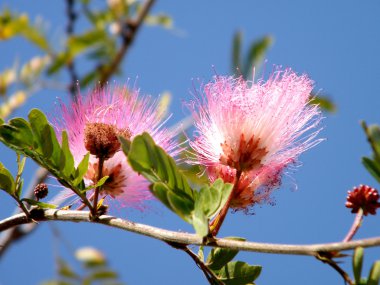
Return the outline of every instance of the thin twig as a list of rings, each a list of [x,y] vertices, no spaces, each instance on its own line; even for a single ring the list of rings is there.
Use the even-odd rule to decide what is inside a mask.
[[[28,217],[30,217],[30,214],[28,210],[21,200],[17,197],[15,195],[11,195],[12,198],[16,201],[19,206],[20,210]]]
[[[354,283],[349,276],[335,261],[328,257],[326,257],[322,254],[318,255],[317,254],[316,258],[324,263],[326,263],[330,266],[341,275],[344,281],[350,285],[354,285]]]
[[[101,186],[99,186],[95,188],[94,195],[92,214],[92,218],[96,219],[97,217],[98,203],[98,199],[100,191]],[[97,183],[103,176],[103,169],[104,161],[105,161],[104,157],[99,157],[98,162],[99,166],[98,167],[98,172]]]
[[[350,241],[356,233],[360,227],[363,219],[363,211],[364,210],[360,209],[359,210],[350,229],[350,230],[347,234],[343,241],[344,242]]]
[[[217,238],[211,242],[205,242],[203,238],[195,234],[171,231],[147,225],[136,223],[107,215],[102,215],[95,221],[89,220],[89,211],[56,210],[48,209],[39,214],[42,215],[37,217],[31,216],[38,221],[46,221],[50,220],[80,222],[90,222],[97,223],[154,238],[165,242],[169,242],[187,245],[199,245],[232,249],[242,251],[246,251],[277,254],[302,255],[316,256],[323,252],[329,252],[351,250],[357,247],[371,247],[380,246],[380,237],[370,238],[346,242],[340,242],[320,244],[304,245],[276,244],[232,240],[230,239]],[[30,223],[25,214],[21,213],[0,221],[0,232],[18,225]]]
[[[125,22],[121,35],[122,39],[122,45],[109,65],[99,67],[102,71],[99,82],[100,86],[104,86],[112,75],[112,74],[116,72],[124,57],[129,48],[132,44],[134,40],[136,35],[140,28],[145,18],[149,12],[155,1],[156,0],[147,0],[141,9],[138,15],[135,20],[129,20]]]
[[[217,277],[198,257],[198,256],[187,247],[184,247],[183,251],[187,253],[193,260],[196,264],[202,271],[210,284],[216,284],[223,285],[224,283],[220,281]]]
[[[77,18],[77,14],[75,13],[74,6],[74,0],[66,0],[66,12],[68,23],[67,21],[66,32],[67,38],[71,37],[74,31],[75,22]],[[76,84],[78,81],[78,76],[75,69],[75,64],[73,60],[71,60],[67,63],[67,67],[70,77],[70,83],[68,87],[68,88],[73,100],[75,98],[77,87],[76,89]]]

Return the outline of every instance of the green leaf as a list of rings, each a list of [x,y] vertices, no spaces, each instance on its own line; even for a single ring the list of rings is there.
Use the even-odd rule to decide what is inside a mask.
[[[122,149],[123,151],[126,155],[128,154],[130,150],[131,144],[130,140],[128,140],[121,136],[118,137],[118,138],[121,144]]]
[[[162,148],[155,144],[155,143],[148,133],[144,133],[141,135],[136,136],[129,147],[122,142],[124,151],[133,170],[141,174],[152,183],[150,189],[154,195],[170,209],[176,213],[187,222],[191,222],[191,213],[194,208],[194,194],[185,177],[179,170],[176,165],[174,159],[169,156]]]
[[[187,197],[177,193],[173,193],[168,187],[165,183],[159,182],[151,184],[150,188],[151,192],[164,204],[170,209],[177,214],[183,219],[191,224],[191,212],[193,211],[194,205],[193,201]]]
[[[28,117],[34,136],[38,139],[38,147],[41,147],[41,151],[42,149],[42,143],[44,143],[44,134],[45,128],[48,124],[47,118],[46,117],[40,110],[36,109],[33,109],[29,112]],[[52,151],[51,141],[49,147],[49,143],[45,143],[45,152],[48,153],[50,149],[50,153]]]
[[[224,183],[222,179],[218,178],[211,186],[206,186],[201,188],[195,200],[195,208],[198,213],[198,218],[203,219],[199,213],[202,212],[207,219],[211,218],[222,209],[228,198],[233,188],[233,185],[229,183]]]
[[[77,194],[81,196],[80,190],[84,190],[84,185],[83,178],[87,170],[88,166],[89,155],[86,155],[76,170],[74,166],[74,160],[69,148],[66,131],[62,133],[62,148],[58,141],[54,129],[47,120],[45,115],[39,109],[33,109],[29,114],[29,122],[19,118],[11,119],[8,124],[4,124],[0,125],[0,141],[9,147],[15,150],[19,153],[29,157],[46,169],[53,175],[66,187],[70,188]],[[15,191],[20,190],[19,185]]]
[[[376,261],[373,265],[370,271],[370,273],[368,278],[367,285],[378,285],[380,280],[380,261]]]
[[[82,88],[86,87],[91,83],[96,80],[99,76],[99,72],[98,70],[94,70],[89,72],[82,77],[83,78],[79,80],[81,87]]]
[[[116,272],[109,270],[99,270],[101,271],[97,271],[92,274],[90,274],[92,275],[88,278],[95,281],[96,280],[113,279],[117,278],[118,276]]]
[[[15,181],[16,186],[15,193],[16,197],[20,198],[22,193],[23,181],[21,178],[25,165],[26,161],[26,157],[23,157],[20,162],[20,156],[18,153],[17,155],[18,169]]]
[[[57,261],[58,265],[58,274],[62,277],[73,279],[80,280],[80,278],[71,268],[65,261],[59,258]]]
[[[5,10],[0,16],[0,40],[8,39],[17,36],[21,36],[28,40],[40,48],[45,51],[49,51],[49,45],[47,40],[44,35],[39,31],[41,30],[38,26],[34,26],[30,24],[28,16],[24,14],[19,15],[11,13],[9,10]]]
[[[325,96],[318,96],[312,93],[311,95],[312,99],[310,100],[310,104],[314,104],[319,105],[319,107],[323,110],[331,113],[335,113],[337,108],[333,101],[329,98]]]
[[[50,75],[52,75],[56,73],[67,64],[71,61],[72,57],[71,56],[68,52],[62,52],[54,56],[52,63],[47,70],[47,74]]]
[[[232,73],[236,73],[236,70],[237,68],[241,70],[242,65],[241,64],[241,47],[242,37],[242,33],[243,32],[239,31],[234,34],[232,49]]]
[[[82,194],[83,193],[90,190],[95,188],[100,187],[103,185],[104,185],[104,184],[109,177],[110,176],[105,176],[103,177],[95,184],[85,188],[86,189],[82,190]]]
[[[200,246],[198,252],[198,257],[203,263],[204,261],[204,246]]]
[[[73,285],[73,283],[65,281],[59,280],[52,280],[48,281],[41,283],[41,285]]]
[[[76,35],[69,38],[67,44],[69,46],[71,55],[75,56],[76,55],[97,44],[101,44],[105,39],[107,37],[107,33],[102,29],[94,29],[96,30],[91,30],[84,33],[80,35]]]
[[[171,209],[178,214],[185,220],[189,222],[191,222],[191,212],[193,211],[194,207],[194,202],[187,197],[179,194],[172,191],[167,191],[167,196],[170,206]]]
[[[372,176],[380,183],[380,168],[379,164],[375,161],[370,159],[371,158],[363,157],[362,160],[362,162],[365,167]]]
[[[75,185],[79,185],[82,181],[84,176],[86,173],[88,169],[90,153],[87,153],[83,158],[79,164],[75,173],[75,179],[73,180],[73,184]]]
[[[252,43],[250,47],[249,52],[245,61],[246,63],[244,67],[244,70],[242,70],[244,78],[248,78],[251,77],[252,69],[254,66],[257,70],[259,68],[269,47],[271,46],[273,42],[273,38],[270,36],[265,36],[260,39]]]
[[[14,179],[12,175],[7,168],[6,169],[2,163],[0,163],[0,189],[1,189],[7,192],[8,194],[13,195],[14,195],[16,190],[15,187],[15,183]]]
[[[228,198],[232,190],[233,185],[228,183],[224,184],[222,179],[218,179],[210,186],[206,186],[201,188],[197,196],[196,195],[194,210],[192,214],[192,223],[195,229],[197,234],[203,237],[207,236],[209,232],[209,219],[215,215],[224,205]]]
[[[208,214],[209,218],[213,216],[221,210],[227,201],[233,188],[233,184],[229,183],[224,183],[222,179],[219,178],[211,185],[210,190],[213,193],[218,193],[218,199],[214,201],[211,205],[210,210]]]
[[[368,126],[368,134],[372,142],[373,151],[380,154],[380,127],[377,125],[372,125]]]
[[[163,14],[159,14],[155,15],[147,15],[144,20],[146,24],[153,25],[159,25],[167,29],[169,29],[173,28],[173,20],[169,15]]]
[[[69,178],[71,174],[74,170],[75,168],[74,163],[74,159],[69,147],[67,132],[63,130],[62,135],[62,149],[60,159],[60,163],[61,167],[60,168],[62,172],[65,176]]]
[[[23,187],[24,181],[23,179],[20,179],[19,183],[16,188],[16,192],[15,194],[17,198],[20,198],[21,196]]]
[[[0,140],[12,148],[16,150],[25,149],[33,149],[34,147],[33,133],[28,122],[21,118],[17,118],[10,120],[9,124],[2,124],[0,127]]]
[[[40,29],[30,26],[28,26],[23,30],[22,35],[31,42],[40,48],[45,51],[49,51],[50,49],[48,41],[42,33],[40,33]]]
[[[233,261],[235,262],[230,262],[225,266],[219,270],[214,271],[220,281],[222,281],[226,285],[241,285],[250,284],[258,278],[261,272],[262,266],[253,266],[241,261]]]
[[[219,270],[229,262],[237,255],[239,251],[238,250],[223,248],[213,248],[207,258],[206,265],[212,270]],[[245,238],[237,237],[228,237],[225,239],[229,239],[239,241],[243,241],[247,240]]]
[[[364,250],[362,247],[359,247],[355,249],[354,254],[352,260],[353,271],[356,284],[360,284],[361,275],[363,262],[363,258]]]
[[[21,176],[22,172],[23,173],[26,161],[26,157],[23,157],[18,166],[18,172],[17,174]]]
[[[36,109],[32,109],[28,116],[30,123],[32,129],[34,134],[38,141],[39,147],[42,151],[43,155],[50,160],[50,161],[55,167],[59,167],[61,161],[60,160],[61,149],[54,131],[53,127],[49,124],[45,115],[40,110]]]
[[[55,205],[42,202],[33,200],[28,198],[24,198],[20,201],[24,201],[31,205],[38,206],[39,208],[46,209],[54,209],[58,207]]]
[[[16,128],[16,129],[20,130],[20,135],[22,132],[22,136],[19,137],[20,141],[24,144],[23,145],[29,146],[33,146],[34,145],[33,134],[30,124],[24,119],[22,118],[14,118],[9,121],[9,125],[10,125]]]
[[[195,207],[195,209],[193,213],[192,222],[192,224],[196,232],[199,236],[204,237],[208,235],[209,233],[209,220],[206,216],[205,214],[200,207]]]

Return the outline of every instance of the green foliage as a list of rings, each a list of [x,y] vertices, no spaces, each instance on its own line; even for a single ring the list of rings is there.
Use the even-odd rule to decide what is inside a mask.
[[[8,169],[4,167],[4,166],[1,162],[0,164],[0,189],[4,190],[5,191],[9,194],[11,195],[15,195],[16,191],[16,187],[15,186],[16,184],[12,175]]]
[[[380,127],[377,125],[373,125],[369,126],[364,122],[362,122],[362,127],[367,137],[368,142],[369,142],[372,149],[372,156],[370,157],[364,157],[362,158],[362,162],[365,167],[372,176],[380,183]]]
[[[218,178],[211,186],[206,186],[202,187],[198,193],[195,203],[195,206],[193,216],[193,225],[199,235],[204,236],[208,235],[209,227],[208,222],[212,217],[220,211],[226,202],[233,188],[233,185],[228,183],[225,184],[222,179]]]
[[[0,14],[0,40],[7,40],[13,37],[17,36],[21,36],[45,51],[49,51],[50,49],[48,42],[44,35],[41,32],[40,28],[31,24],[27,15],[25,14],[18,15],[10,12],[9,10],[4,10],[2,14]]]
[[[359,247],[355,249],[354,254],[352,260],[352,262],[354,277],[356,284],[360,284],[362,268],[363,263],[364,249],[361,247]]]
[[[164,13],[158,13],[160,14],[152,15],[148,15],[145,19],[145,23],[151,25],[156,25],[161,26],[168,29],[172,29],[173,27],[173,19],[168,15]]]
[[[107,33],[102,29],[95,28],[78,35],[72,36],[67,39],[67,47],[68,47],[65,51],[59,52],[54,56],[52,63],[46,72],[50,75],[54,74],[61,70],[64,67],[72,62],[73,59],[80,55],[84,53],[88,53],[92,51],[94,53],[89,57],[96,55],[96,59],[98,60],[105,56],[104,52],[109,50],[109,46],[111,43],[113,52],[109,54],[105,57],[109,60],[113,56],[116,49],[115,45],[116,45],[115,41],[110,39]],[[98,54],[100,50],[103,54]]]
[[[256,73],[259,69],[265,57],[266,53],[273,43],[273,38],[267,35],[255,41],[251,42],[249,47],[248,52],[245,56],[242,53],[243,35],[241,31],[237,31],[234,35],[232,43],[232,72],[239,76],[241,75],[246,80],[251,79],[252,75],[252,68],[255,67]],[[318,104],[321,109],[327,112],[333,113],[336,112],[336,106],[331,99],[325,96],[316,95],[315,93],[310,94],[311,99],[310,104]]]
[[[57,266],[58,280],[52,280],[41,283],[41,285],[107,285],[114,284],[112,285],[123,284],[118,279],[118,274],[108,266],[107,261],[104,257],[98,250],[90,248],[84,248],[78,250],[76,254],[76,258],[81,264],[83,269],[83,273],[75,271],[67,262],[60,258],[57,259]],[[78,254],[81,250],[86,256],[81,256],[84,254]]]
[[[378,285],[380,280],[380,261],[376,261],[371,268],[368,279],[367,284],[368,285]]]
[[[206,262],[204,262],[204,248],[202,245],[199,249],[197,257],[213,274],[210,278],[211,279],[210,284],[221,285],[219,284],[232,285],[247,285],[254,284],[253,282],[258,278],[261,272],[262,267],[257,265],[250,265],[244,262],[240,261],[232,261],[234,257],[238,254],[238,250],[223,248],[213,248],[210,252],[207,258]],[[240,237],[227,237],[226,239],[241,241],[245,241],[245,239]]]
[[[157,146],[151,137],[146,133],[135,137],[130,146],[130,150],[127,154],[129,163],[134,170],[142,175],[152,183],[150,189],[154,195],[170,209],[176,213],[187,222],[191,223],[191,216],[194,209],[194,191],[191,189],[184,176],[177,168],[174,159],[167,155],[161,147]]]
[[[325,96],[317,95],[313,93],[309,96],[311,96],[311,99],[310,104],[314,104],[319,105],[319,106],[323,111],[331,113],[335,113],[337,109],[337,108],[333,101],[329,98]]]
[[[14,178],[13,176],[7,168],[0,162],[0,189],[4,190],[6,192],[17,200],[19,200],[21,196],[23,183],[23,179],[21,178],[24,168],[26,160],[25,156],[24,158],[20,160],[20,155],[17,155],[17,163],[18,167],[16,177]]]
[[[17,161],[18,167],[17,174],[15,180],[15,187],[16,185],[15,191],[15,195],[18,199],[21,197],[23,184],[23,180],[21,177],[22,173],[23,173],[26,161],[26,157],[23,157],[20,161],[20,155],[17,155]]]
[[[238,250],[223,248],[213,248],[210,253],[207,259],[206,264],[211,270],[219,270],[223,267],[227,265],[230,261],[232,261],[234,257],[238,254]],[[240,241],[245,241],[245,239],[244,238],[236,237],[228,237],[225,239],[228,239]]]
[[[352,259],[352,263],[353,271],[354,275],[355,285],[376,285],[380,284],[380,260],[373,263],[368,276],[367,278],[362,277],[362,271],[364,255],[364,249],[361,247],[357,247],[359,248],[356,248]]]
[[[14,83],[16,80],[16,75],[15,68],[8,68],[6,69],[0,73],[0,96],[4,96],[6,93],[10,85]]]
[[[232,72],[242,76],[246,79],[250,78],[252,74],[252,68],[255,67],[257,71],[259,69],[263,61],[265,54],[273,42],[273,38],[270,36],[264,36],[256,41],[255,41],[250,44],[248,53],[244,56],[242,56],[242,41],[243,39],[242,32],[239,31],[235,33],[233,38],[232,49]]]
[[[253,282],[258,278],[261,272],[262,266],[250,265],[241,261],[233,261],[228,263],[223,267],[219,270],[213,272],[218,276],[218,280],[222,281],[226,285],[243,285],[254,284]]]
[[[73,157],[69,149],[67,138],[67,134],[63,131],[62,138],[62,148],[59,144],[54,130],[47,120],[46,116],[39,109],[32,109],[28,116],[29,121],[19,118],[12,119],[6,124],[0,125],[0,141],[17,152],[31,158],[40,165],[45,168],[61,182],[65,186],[71,189],[80,196],[80,191],[84,189],[83,175],[87,172],[89,155],[88,153],[80,163],[75,169]]]
[[[58,207],[55,205],[50,204],[38,201],[33,200],[28,198],[25,198],[21,199],[21,201],[25,201],[26,202],[30,205],[37,206],[38,208],[53,209],[54,209]]]
[[[200,165],[195,165],[184,163],[178,166],[182,172],[186,177],[190,184],[193,185],[199,186],[207,184],[209,181],[206,170],[204,172],[204,167]],[[178,143],[184,150],[179,154],[180,158],[185,161],[190,159],[195,158],[195,154],[191,150],[187,138],[184,134],[180,134],[178,139]],[[185,129],[192,127],[192,119],[188,117],[181,121],[182,128]]]
[[[160,147],[155,143],[148,133],[144,133],[135,137],[134,140],[130,143],[124,139],[120,140],[124,151],[133,170],[142,175],[151,182],[150,190],[161,202],[187,222],[192,224],[199,235],[204,236],[208,235],[209,231],[208,221],[212,217],[222,208],[231,192],[233,185],[224,182],[220,179],[216,180],[212,185],[202,187],[199,193],[190,187],[184,174],[178,168],[174,160]]]

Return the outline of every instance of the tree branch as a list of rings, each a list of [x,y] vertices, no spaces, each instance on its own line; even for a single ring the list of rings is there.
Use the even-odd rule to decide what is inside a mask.
[[[21,225],[14,227],[8,231],[4,233],[0,238],[0,258],[5,252],[12,243],[13,242],[18,240],[22,238],[27,235],[34,230],[37,224],[35,223],[29,223],[27,227],[22,227]],[[32,198],[34,194],[34,190],[35,186],[39,184],[44,182],[48,176],[48,171],[41,167],[36,171],[36,173],[33,180],[30,184],[26,193],[26,197]],[[15,212],[17,213],[21,211],[18,207]]]
[[[149,12],[155,1],[156,0],[147,0],[141,9],[136,19],[134,20],[128,20],[123,26],[121,35],[122,37],[122,45],[121,47],[110,64],[111,65],[100,67],[101,71],[103,68],[99,81],[100,86],[104,86],[113,73],[117,70],[122,60],[129,48],[132,44],[138,31],[142,24],[142,23]]]
[[[187,245],[200,245],[233,249],[241,251],[246,251],[277,254],[302,255],[319,256],[320,252],[342,251],[355,249],[357,247],[371,247],[380,246],[380,237],[371,238],[345,242],[339,242],[322,244],[302,245],[278,244],[250,242],[244,241],[239,241],[221,238],[206,242],[200,237],[195,234],[186,233],[171,231],[147,225],[136,223],[111,216],[105,215],[100,216],[98,220],[94,221],[89,220],[89,211],[54,210],[48,209],[49,210],[31,211],[32,218],[37,221],[49,221],[54,220],[61,221],[84,222],[89,222],[101,224],[150,237],[166,242]],[[31,223],[31,221],[22,213],[0,221],[0,232],[22,224]]]
[[[74,0],[66,0],[66,14],[68,22],[67,21],[66,32],[68,38],[71,37],[74,31],[75,22],[77,18],[77,15],[74,10]],[[73,100],[76,96],[76,84],[78,80],[78,76],[75,69],[75,65],[73,60],[70,60],[67,65],[67,67],[70,77],[70,81],[71,81],[68,87],[68,88]]]

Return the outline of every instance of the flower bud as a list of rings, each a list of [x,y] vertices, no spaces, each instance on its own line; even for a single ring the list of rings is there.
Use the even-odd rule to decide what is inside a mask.
[[[354,187],[352,191],[348,191],[346,206],[348,208],[352,208],[351,213],[358,213],[359,209],[362,209],[365,216],[369,214],[376,215],[376,210],[380,207],[380,203],[378,201],[380,197],[378,191],[370,186],[364,185],[359,185],[358,187]]]
[[[44,183],[39,183],[34,189],[34,194],[37,200],[39,200],[45,198],[48,194],[48,186]]]

